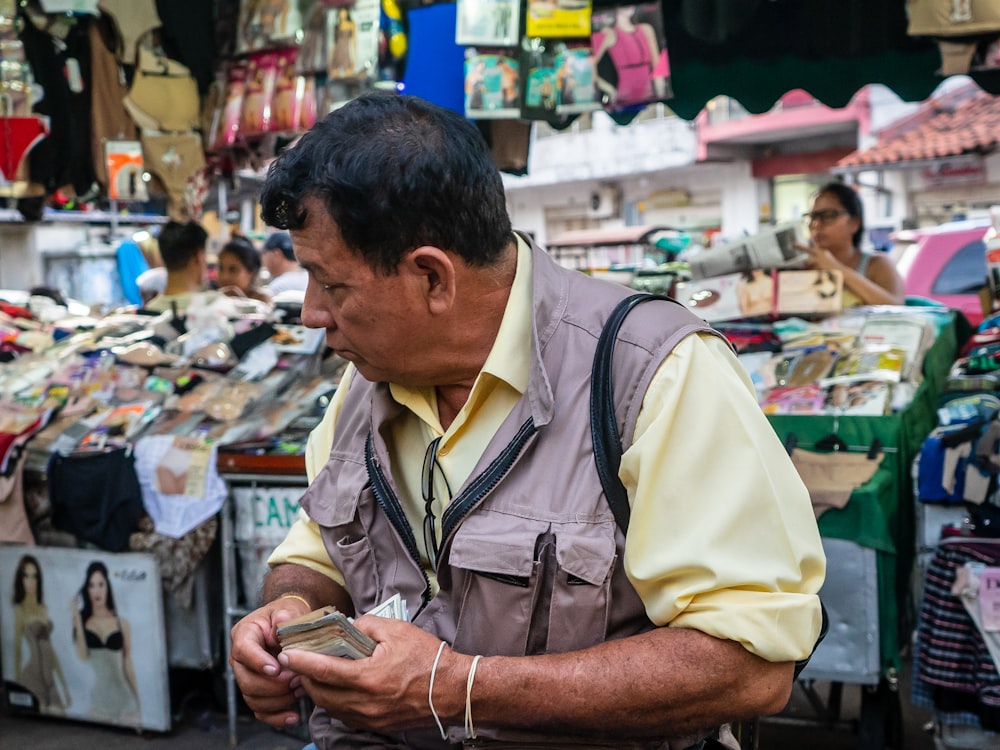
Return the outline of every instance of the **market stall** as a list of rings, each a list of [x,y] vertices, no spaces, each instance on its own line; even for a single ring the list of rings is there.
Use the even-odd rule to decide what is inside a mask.
[[[937,424],[936,411],[945,380],[957,353],[955,322],[950,319],[941,326],[934,343],[924,358],[922,379],[907,407],[881,416],[771,414],[769,420],[784,443],[811,451],[843,445],[842,450],[867,456],[873,449],[885,455],[871,479],[852,491],[846,506],[825,511],[818,520],[828,558],[827,579],[821,595],[831,617],[830,630],[801,679],[862,685],[861,741],[864,748],[881,748],[883,740],[898,748],[900,713],[898,686],[903,651],[914,628],[915,604],[910,596],[915,524],[911,467],[925,437]],[[839,687],[835,687],[819,718],[832,724],[839,720]]]
[[[901,717],[898,688],[903,653],[913,629],[916,604],[910,595],[915,536],[912,466],[926,436],[936,426],[939,402],[958,350],[960,314],[943,307],[901,306],[863,306],[844,309],[844,272],[803,268],[803,259],[783,250],[796,248],[795,227],[776,230],[691,257],[685,279],[674,284],[674,296],[713,323],[733,343],[756,388],[758,400],[809,491],[827,557],[827,578],[820,594],[830,619],[829,631],[799,680],[817,714],[805,723],[841,726],[841,694],[845,683],[861,687],[860,743],[863,748],[897,747]],[[830,683],[826,697],[821,696],[817,682]]]
[[[306,436],[321,416],[344,362],[325,355],[322,332],[282,323],[278,310],[262,311],[221,296],[203,309],[190,308],[184,318],[127,309],[105,317],[58,317],[47,307],[48,322],[35,321],[28,310],[0,312],[0,327],[7,352],[15,353],[0,374],[0,432],[4,433],[1,544],[4,560],[3,603],[0,607],[0,639],[7,706],[21,711],[164,731],[170,729],[168,667],[212,670],[224,663],[223,638],[239,608],[253,602],[257,584],[238,585],[235,572],[243,567],[248,582],[259,576],[263,539],[256,530],[257,497],[239,488],[245,476],[231,474],[234,462],[260,461],[294,466],[298,475],[283,477],[281,485],[304,484],[301,463]],[[118,663],[88,670],[113,632],[75,643],[86,628],[100,633],[103,621],[120,622]],[[108,713],[91,691],[110,674],[124,676],[119,713]],[[230,511],[243,508],[240,542],[259,542],[248,558],[232,543]],[[45,629],[31,636],[16,608],[27,597],[29,611],[44,614]],[[94,570],[106,581],[107,596],[92,605],[87,603]],[[279,530],[294,518],[296,497],[282,497]],[[45,576],[44,601],[40,582],[28,596],[24,584]],[[272,517],[264,502],[261,527]]]

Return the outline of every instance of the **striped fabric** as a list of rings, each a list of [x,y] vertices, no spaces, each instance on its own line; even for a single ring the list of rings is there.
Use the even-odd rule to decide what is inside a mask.
[[[950,541],[939,546],[928,567],[920,612],[917,645],[915,653],[915,680],[913,702],[921,705],[929,694],[933,707],[940,713],[960,715],[969,714],[977,716],[982,727],[994,731],[1000,730],[1000,675],[978,630],[959,599],[951,593],[957,569],[967,562],[981,562],[988,565],[1000,565],[1000,545],[968,541]]]

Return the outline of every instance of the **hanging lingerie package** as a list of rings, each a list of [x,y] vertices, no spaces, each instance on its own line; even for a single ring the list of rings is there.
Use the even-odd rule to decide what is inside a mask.
[[[528,37],[562,38],[574,38],[585,37],[590,33],[592,21],[591,14],[592,0],[563,0],[556,2],[549,0],[527,0],[526,33]]]
[[[516,119],[520,117],[521,86],[520,65],[515,49],[468,47],[465,52],[465,116],[471,119]]]
[[[248,69],[248,62],[244,60],[238,60],[227,65],[226,70],[225,93],[217,127],[210,136],[211,150],[217,150],[234,144],[240,134],[240,122],[246,90]]]
[[[457,0],[457,15],[455,41],[459,45],[473,46],[477,45],[514,47],[519,43],[518,33],[520,18],[520,2],[516,0]]]
[[[108,197],[114,200],[147,200],[146,184],[143,178],[144,169],[142,145],[139,141],[110,140],[105,142],[105,161],[108,178]]]
[[[299,0],[241,0],[237,34],[237,49],[240,53],[285,45],[296,42],[302,35],[303,20]]]
[[[136,124],[145,129],[172,132],[187,132],[197,128],[200,122],[200,101],[197,85],[188,68],[178,62],[145,47],[140,47],[132,85],[123,103]]]
[[[672,97],[669,62],[663,25],[663,17],[660,2],[625,5],[593,12],[591,40],[596,64],[597,85],[601,92],[605,109],[615,110],[635,105],[640,105]]]
[[[334,16],[335,22],[332,29],[328,26],[328,57],[325,65],[329,81],[353,81],[374,80],[378,74],[381,15],[381,6],[379,0],[356,0],[356,2],[338,6]]]
[[[306,76],[298,74],[296,67],[297,52],[295,48],[276,52],[276,79],[271,109],[270,130],[279,132],[308,129],[308,126],[303,127],[303,108],[305,103],[306,85]],[[316,115],[313,107],[313,120]]]

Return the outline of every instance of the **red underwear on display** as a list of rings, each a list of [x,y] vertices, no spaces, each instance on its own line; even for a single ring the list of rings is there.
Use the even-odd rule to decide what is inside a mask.
[[[40,117],[0,117],[0,170],[8,182],[14,181],[19,166],[25,155],[42,139],[48,135],[49,131],[46,123]]]

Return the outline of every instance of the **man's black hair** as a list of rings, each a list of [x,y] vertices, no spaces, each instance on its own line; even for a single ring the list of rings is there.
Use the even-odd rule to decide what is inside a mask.
[[[478,129],[461,115],[412,96],[378,92],[360,96],[328,115],[271,164],[261,195],[262,215],[267,224],[283,229],[301,229],[307,220],[306,198],[319,198],[337,226],[345,243],[363,257],[373,269],[392,274],[407,251],[426,245],[456,253],[470,265],[485,266],[495,262],[513,238],[501,176]]]
[[[158,237],[158,246],[164,265],[168,271],[182,271],[198,253],[206,247],[208,236],[207,231],[196,222],[190,221],[184,223],[169,221],[160,230]]]

